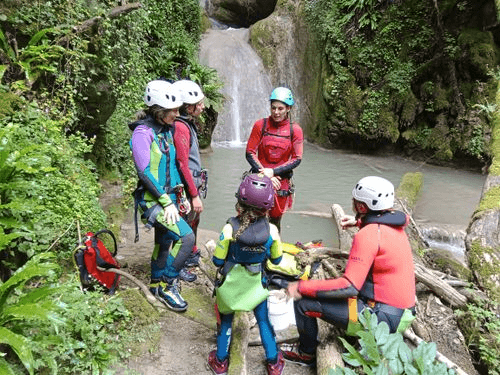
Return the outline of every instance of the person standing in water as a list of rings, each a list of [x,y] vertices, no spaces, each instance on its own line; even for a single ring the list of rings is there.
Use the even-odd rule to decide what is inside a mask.
[[[301,163],[303,152],[303,132],[299,124],[291,122],[290,111],[295,102],[291,90],[284,87],[276,87],[270,95],[270,105],[271,115],[255,122],[248,140],[246,150],[246,158],[250,165],[253,173],[260,172],[270,178],[276,191],[274,205],[269,214],[270,222],[277,226],[279,231],[281,228],[281,219],[283,215],[293,205],[294,187],[292,180],[293,170]]]
[[[185,195],[181,179],[176,166],[176,152],[171,132],[173,122],[179,114],[179,108],[182,104],[181,94],[171,83],[161,80],[155,80],[148,83],[144,95],[144,101],[147,106],[146,110],[138,112],[136,120],[128,126],[133,131],[130,145],[139,180],[137,188],[134,193],[137,221],[137,210],[142,211],[141,219],[148,229],[153,227],[155,244],[151,260],[151,277],[150,290],[152,294],[169,308],[175,311],[185,311],[189,305],[180,294],[178,285],[179,273],[192,251],[195,240],[194,234],[190,227],[180,215],[179,210],[182,206],[188,213],[190,207]],[[136,220],[136,242],[138,239],[138,229]]]

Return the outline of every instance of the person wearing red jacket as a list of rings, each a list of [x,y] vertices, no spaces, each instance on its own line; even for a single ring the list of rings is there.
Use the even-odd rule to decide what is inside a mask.
[[[357,316],[365,309],[370,309],[377,317],[379,322],[386,322],[391,333],[404,330],[414,318],[416,293],[414,267],[411,247],[404,229],[408,223],[409,217],[401,211],[393,210],[394,198],[394,185],[386,179],[376,176],[369,176],[360,180],[353,189],[353,209],[355,217],[347,216],[341,220],[345,226],[356,225],[360,228],[354,237],[347,264],[343,275],[339,278],[319,280],[303,280],[288,284],[287,292],[294,300],[295,317],[299,336],[298,343],[282,345],[284,359],[303,365],[315,365],[318,332],[317,317],[346,330],[348,334],[358,327]]]
[[[196,244],[197,229],[200,221],[200,215],[203,210],[203,204],[200,195],[200,189],[203,184],[203,179],[206,175],[206,171],[201,167],[201,161],[198,137],[197,120],[205,108],[204,103],[205,96],[202,91],[199,85],[191,80],[183,79],[173,83],[173,87],[177,88],[181,92],[183,104],[179,109],[180,115],[175,119],[173,136],[174,144],[177,152],[176,159],[181,177],[186,190],[186,194],[192,209],[184,218],[193,230],[195,237],[195,243],[192,251],[184,266],[189,267],[196,266],[199,264],[200,252]],[[183,268],[180,273],[180,279],[191,282],[197,279],[196,274],[189,272],[187,268]]]
[[[276,192],[274,205],[269,214],[270,221],[280,229],[281,219],[286,210],[292,207],[294,191],[294,186],[292,181],[293,171],[301,162],[303,153],[303,132],[299,124],[291,122],[289,113],[295,102],[291,91],[284,87],[276,87],[270,95],[271,116],[255,121],[246,146],[246,158],[250,165],[252,173],[262,173],[271,179]]]

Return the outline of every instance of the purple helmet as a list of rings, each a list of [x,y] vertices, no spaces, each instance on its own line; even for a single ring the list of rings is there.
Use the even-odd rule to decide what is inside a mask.
[[[271,209],[274,203],[274,191],[271,179],[261,174],[252,173],[245,176],[239,187],[236,197],[238,198],[238,202],[253,207],[267,209],[267,210]]]

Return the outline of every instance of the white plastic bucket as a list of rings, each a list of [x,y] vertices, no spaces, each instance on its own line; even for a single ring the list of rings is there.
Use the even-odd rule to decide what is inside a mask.
[[[282,290],[271,290],[268,299],[268,312],[270,321],[275,331],[283,330],[288,328],[290,324],[295,324],[294,312],[293,307],[293,299],[288,299],[286,293]]]

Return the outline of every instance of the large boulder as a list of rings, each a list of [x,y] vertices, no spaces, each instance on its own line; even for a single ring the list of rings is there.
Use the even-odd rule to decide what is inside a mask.
[[[205,3],[206,10],[208,15],[218,21],[224,24],[235,27],[248,27],[256,22],[269,16],[273,12],[277,2],[277,0],[210,0]]]
[[[292,120],[298,122],[307,134],[314,134],[315,143],[322,143],[322,130],[327,128],[324,123],[325,104],[322,94],[322,71],[324,67],[324,62],[317,42],[309,31],[309,27],[305,21],[304,10],[305,2],[301,0],[279,0],[273,13],[268,17],[256,23],[250,27],[250,43],[262,59],[264,65],[270,76],[273,86],[285,86],[290,88],[294,95],[296,103],[292,111]]]

